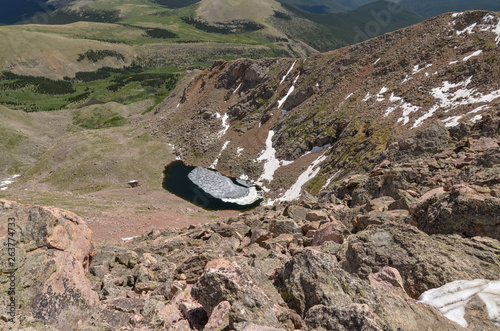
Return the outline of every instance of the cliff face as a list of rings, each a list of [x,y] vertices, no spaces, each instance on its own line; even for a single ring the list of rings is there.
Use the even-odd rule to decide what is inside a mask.
[[[499,33],[499,14],[484,12],[466,12],[462,14],[446,14],[414,26],[391,33],[350,47],[304,59],[267,59],[256,61],[217,62],[212,67],[190,81],[187,87],[172,94],[156,111],[156,115],[150,125],[156,134],[168,137],[180,158],[194,165],[209,166],[217,160],[217,169],[233,176],[245,176],[261,182],[271,190],[269,197],[286,199],[285,193],[308,167],[312,166],[308,179],[315,178],[308,188],[316,193],[328,182],[355,172],[370,170],[382,160],[380,155],[392,142],[419,135],[430,126],[439,123],[448,128],[470,126],[497,112],[500,98]],[[435,149],[440,149],[442,141],[436,143]]]

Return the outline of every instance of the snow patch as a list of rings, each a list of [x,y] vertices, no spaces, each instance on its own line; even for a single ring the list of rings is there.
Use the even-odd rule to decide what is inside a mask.
[[[280,100],[278,102],[278,108],[281,108],[284,103],[294,90],[295,88],[295,86],[294,86],[300,75],[299,73],[295,79],[287,94]],[[286,114],[286,111],[285,112]]]
[[[474,116],[470,121],[473,123],[477,123],[476,122],[482,119],[482,115],[478,115]]]
[[[489,316],[496,325],[500,326],[500,281],[495,281],[480,279],[470,281],[460,280],[445,284],[444,286],[426,291],[420,296],[419,301],[437,308],[442,312],[444,316],[466,328],[468,324],[464,317],[465,313],[465,308],[469,301],[476,295],[484,302]]]
[[[270,182],[272,182],[275,171],[282,166],[287,165],[294,161],[284,161],[276,159],[276,151],[272,145],[272,138],[276,132],[270,130],[266,140],[266,149],[262,153],[257,159],[259,163],[264,161],[264,170],[256,183],[261,186],[266,190],[262,184],[264,180]]]
[[[240,157],[242,152],[244,149],[245,148],[238,147],[237,150],[237,156]]]
[[[280,85],[281,85],[292,70],[294,67],[297,61],[295,61],[290,68],[287,73],[283,76],[281,82],[280,80]]]
[[[375,66],[381,59],[382,58],[378,58],[374,63]]]
[[[235,90],[234,90],[232,94],[235,94],[240,88],[242,84],[241,82]]]
[[[461,105],[465,105],[490,102],[500,97],[500,90],[489,92],[491,93],[485,95],[479,92],[475,89],[468,89],[467,86],[471,83],[472,77],[471,75],[466,81],[454,84],[448,81],[443,82],[443,86],[432,89],[432,96],[438,101],[435,105],[429,109],[427,113],[422,116],[415,121],[413,128],[420,126],[426,119],[431,117],[438,109],[445,109],[446,112],[455,108]]]
[[[462,13],[464,12],[456,12],[458,13],[453,13],[452,16],[454,18],[456,18],[464,14]]]
[[[16,174],[2,181],[0,181],[0,190],[4,191],[8,189],[8,186],[14,183],[16,178],[20,177],[22,175]]]
[[[470,25],[463,30],[459,31],[459,30],[456,31],[457,35],[460,35],[465,33],[472,34],[475,32],[473,31],[477,24],[478,23],[474,23]]]
[[[389,90],[385,87],[382,87],[378,94],[376,96],[378,102],[380,102],[384,100],[383,94],[387,92]]]
[[[305,172],[301,174],[297,180],[281,197],[276,200],[281,201],[290,201],[295,200],[300,197],[300,194],[303,186],[312,179],[319,173],[320,169],[319,164],[323,162],[327,157],[326,155],[322,155],[314,161],[311,164],[305,171]]]
[[[221,114],[217,113],[216,112],[216,117],[221,119],[222,120],[222,129],[218,132],[218,136],[219,138],[225,135],[230,126],[228,122],[229,116],[227,113],[222,116],[222,119],[221,116]]]
[[[481,50],[479,50],[475,52],[470,55],[465,57],[462,61],[464,61],[464,62],[469,60],[470,58],[478,56],[484,51]]]
[[[321,187],[320,191],[321,191],[328,187],[333,179],[338,175],[338,172],[339,174],[341,170],[338,171],[333,175],[329,178],[327,180],[325,184]]]
[[[218,156],[210,166],[210,168],[211,168],[215,169],[218,163],[218,161],[222,153],[227,147],[230,142],[231,141],[226,141],[222,147],[220,152]]]
[[[426,69],[432,66],[432,64],[430,63],[425,66],[421,68],[419,64],[415,65],[412,71],[412,75],[414,75],[420,72],[421,71]]]
[[[391,95],[389,99],[390,102],[397,102],[402,100],[402,98],[400,97],[395,96],[394,93],[391,93]]]
[[[441,121],[444,123],[445,123],[445,127],[453,127],[459,125],[459,120],[464,116],[460,115],[459,116],[455,116],[449,117]]]
[[[134,237],[129,237],[121,238],[122,241],[129,241],[139,237],[140,236],[132,236]]]
[[[415,106],[410,103],[404,102],[406,103],[401,104],[400,108],[401,107],[403,111],[402,117],[399,118],[397,122],[399,122],[397,123],[403,122],[402,124],[403,126],[407,124],[409,121],[410,120],[409,115],[412,113],[417,112],[420,108],[417,106]]]
[[[326,149],[331,147],[331,144],[326,144],[322,146],[315,146],[309,151],[305,152],[302,156],[304,156],[312,153],[313,154],[321,152]]]
[[[370,92],[368,92],[365,97],[365,98],[361,100],[365,102],[368,101],[371,97]]]

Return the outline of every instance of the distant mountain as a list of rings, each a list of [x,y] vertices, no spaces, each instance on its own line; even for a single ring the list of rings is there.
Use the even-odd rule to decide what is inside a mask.
[[[338,1],[330,0],[312,0],[308,1],[302,0],[278,0],[281,4],[292,6],[305,11],[317,14],[325,14],[330,13],[343,12],[352,9],[351,7],[340,4]]]
[[[460,12],[468,10],[477,10],[500,11],[500,1],[496,0],[477,0],[473,1],[465,0],[402,0],[401,4],[413,10],[423,16],[429,18],[447,12]]]
[[[43,13],[49,13],[68,4],[74,0],[20,0],[12,1],[4,0],[1,6],[0,17],[0,24],[12,24],[29,19],[35,15]],[[44,23],[42,21],[36,23]]]
[[[0,12],[0,23],[7,24],[12,24],[32,16],[36,13],[42,11],[44,6],[48,0],[42,0],[38,1],[32,0],[19,0],[15,1],[5,1],[2,5],[2,9]]]
[[[403,6],[396,5],[387,1],[376,1],[365,5],[357,9],[340,13],[326,14],[317,14],[309,13],[287,7],[295,13],[323,26],[340,41],[347,45],[359,42],[423,21],[424,17]]]
[[[397,3],[405,7],[414,11],[425,18],[429,18],[447,12],[459,12],[469,10],[479,10],[500,11],[500,1],[496,0],[477,0],[475,1],[465,0],[392,0],[392,2]],[[333,1],[323,0],[280,0],[280,2],[308,12],[320,14],[333,13],[345,10],[354,10],[378,0],[337,0]]]

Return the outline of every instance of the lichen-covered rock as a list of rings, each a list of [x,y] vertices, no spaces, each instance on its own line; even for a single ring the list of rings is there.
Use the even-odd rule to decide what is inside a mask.
[[[377,226],[369,226],[366,230],[350,236],[343,245],[342,251],[338,254],[343,268],[364,278],[379,271],[385,266],[390,266],[398,270],[401,275],[406,292],[413,298],[418,298],[420,294],[429,289],[441,286],[448,282],[458,279],[474,279],[479,278],[496,279],[500,273],[500,244],[497,240],[486,238],[476,237],[468,239],[455,235],[451,236],[437,235],[430,236],[410,225],[404,224],[385,224]]]
[[[61,320],[77,322],[82,316],[88,316],[100,306],[97,293],[92,290],[90,281],[86,277],[87,272],[94,253],[91,241],[91,232],[83,220],[73,213],[54,208],[23,205],[12,201],[0,200],[0,220],[13,219],[14,226],[12,236],[1,232],[2,242],[11,243],[15,249],[14,257],[15,261],[14,265],[10,265],[6,253],[0,257],[2,273],[7,274],[9,269],[15,269],[15,294],[18,309],[17,316],[23,318],[30,316],[36,321],[47,323],[57,326]],[[1,296],[0,301],[2,305],[7,306],[8,296]],[[7,293],[8,283],[2,283],[2,292]]]
[[[230,325],[243,322],[251,322],[275,327],[279,327],[281,324],[278,317],[283,309],[260,287],[250,277],[238,264],[233,263],[229,266],[224,268],[207,270],[199,279],[197,283],[192,287],[191,295],[202,304],[207,313],[211,315],[213,311],[221,302],[226,301],[231,304]]]
[[[418,228],[427,233],[432,234],[438,233],[447,234],[457,233],[468,237],[481,236],[486,236],[500,240],[500,198],[492,195],[490,188],[484,188],[471,185],[462,184],[453,186],[450,191],[431,196],[426,199],[421,199],[411,208],[413,219]]]

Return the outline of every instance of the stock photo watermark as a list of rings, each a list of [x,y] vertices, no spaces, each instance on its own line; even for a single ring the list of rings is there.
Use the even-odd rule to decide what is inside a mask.
[[[16,218],[8,218],[7,237],[5,243],[4,241],[5,253],[7,256],[6,270],[3,272],[6,276],[7,280],[7,293],[8,297],[6,309],[7,321],[14,323],[16,316],[16,239],[14,238],[16,233],[15,227],[16,227]]]
[[[370,15],[373,19],[369,21],[365,24],[364,29],[357,26],[354,28],[355,34],[354,39],[354,43],[359,43],[377,36],[381,34],[386,27],[390,24],[394,16],[402,13],[404,9],[401,5],[397,3],[389,2],[386,7],[386,9],[376,10],[370,10]]]

